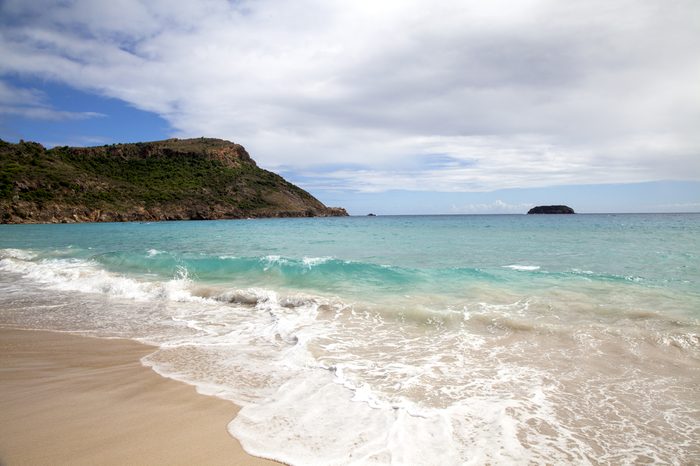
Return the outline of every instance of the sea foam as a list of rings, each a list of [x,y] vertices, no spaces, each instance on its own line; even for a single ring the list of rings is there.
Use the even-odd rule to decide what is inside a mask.
[[[504,268],[508,268],[513,270],[524,271],[535,271],[540,269],[540,266],[530,265],[523,265],[514,264],[510,265],[503,266]]]

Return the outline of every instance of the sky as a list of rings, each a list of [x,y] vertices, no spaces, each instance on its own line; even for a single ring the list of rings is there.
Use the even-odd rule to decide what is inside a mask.
[[[243,145],[260,166],[276,172],[311,192],[327,205],[345,206],[351,214],[523,213],[535,204],[567,204],[581,212],[657,212],[700,211],[700,3],[696,0],[508,0],[369,1],[197,0],[0,0],[0,138],[10,141],[33,140],[46,145],[93,145],[203,136],[227,139]]]

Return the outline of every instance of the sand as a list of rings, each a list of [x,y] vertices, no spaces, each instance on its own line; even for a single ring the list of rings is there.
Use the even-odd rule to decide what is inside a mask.
[[[160,376],[140,364],[139,359],[150,352],[151,348],[132,341],[95,339],[59,333],[0,329],[0,466],[53,464],[89,465],[154,465],[163,464],[252,465],[279,464],[245,454],[238,442],[227,433],[226,427],[239,409],[230,402],[197,394],[193,387]]]

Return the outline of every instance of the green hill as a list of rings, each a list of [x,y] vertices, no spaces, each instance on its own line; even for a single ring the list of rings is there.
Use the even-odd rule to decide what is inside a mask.
[[[104,221],[139,221],[265,217],[342,216],[347,214],[343,208],[328,208],[307,192],[269,171],[259,168],[241,145],[218,139],[197,138],[81,148],[75,147],[57,147],[48,150],[38,143],[24,142],[13,144],[0,140],[0,222],[5,223],[42,223]]]

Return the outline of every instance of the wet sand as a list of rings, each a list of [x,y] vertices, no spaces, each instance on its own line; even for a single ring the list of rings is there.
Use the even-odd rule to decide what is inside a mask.
[[[211,465],[272,465],[277,463],[251,456],[244,452],[237,441],[228,434],[226,427],[239,409],[230,402],[198,394],[193,387],[161,377],[139,363],[139,359],[150,352],[150,347],[126,340],[103,340],[58,333],[0,329],[0,466],[33,464],[110,465],[204,464]]]

